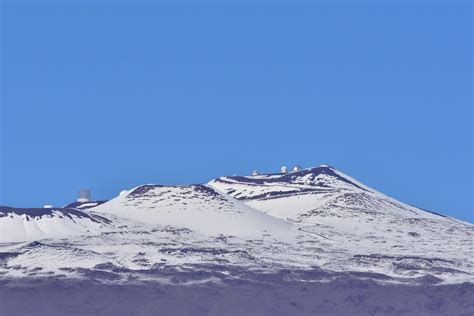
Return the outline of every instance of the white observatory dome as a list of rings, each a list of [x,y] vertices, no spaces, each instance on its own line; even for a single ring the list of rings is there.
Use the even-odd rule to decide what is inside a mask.
[[[128,194],[128,191],[126,190],[122,190],[119,194],[119,196],[124,196]]]
[[[282,174],[283,173],[288,173],[288,168],[286,166],[282,166],[280,170]]]
[[[89,189],[83,189],[79,191],[79,193],[78,197],[77,202],[82,203],[86,203],[91,201],[91,193]]]
[[[257,176],[261,174],[256,170],[253,170],[251,175],[253,176]]]
[[[300,165],[296,165],[292,168],[292,172],[297,172],[302,170],[302,167]]]

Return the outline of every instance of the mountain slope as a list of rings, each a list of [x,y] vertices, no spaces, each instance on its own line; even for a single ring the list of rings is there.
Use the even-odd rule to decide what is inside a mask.
[[[252,176],[242,176],[222,177],[209,182],[210,186],[269,214],[295,222],[304,222],[308,223],[317,222],[321,217],[328,216],[351,218],[372,217],[381,214],[398,217],[409,217],[438,218],[435,214],[409,206],[386,196],[368,187],[331,167],[323,165],[319,167],[304,169],[300,171],[283,174],[275,174]]]
[[[80,201],[73,202],[63,207],[66,208],[72,208],[82,210],[86,210],[95,207],[104,203],[108,201],[106,200],[98,200],[100,201],[96,201],[78,202]]]
[[[170,225],[187,228],[200,232],[212,235],[222,234],[253,238],[269,235],[280,238],[285,239],[294,235],[291,224],[262,213],[230,197],[224,195],[207,186],[203,185],[166,186],[158,185],[142,185],[125,194],[119,196],[108,202],[93,208],[94,212],[107,213],[149,224]]]
[[[103,227],[109,224],[109,220],[103,217],[84,212],[79,210],[66,208],[16,208],[0,206],[0,242],[8,242],[29,241],[47,238],[61,238],[71,236],[84,235],[96,233]]]
[[[472,282],[474,278],[474,225],[412,207],[388,197],[330,167],[321,166],[287,174],[274,174],[249,177],[223,177],[212,181],[207,185],[182,185],[178,186],[144,185],[122,193],[114,199],[86,210],[70,209],[5,210],[0,215],[0,272],[0,278],[63,275],[73,278],[86,278],[92,276],[116,282],[147,281],[174,283],[181,282],[179,271],[187,271],[192,277],[185,282],[217,282],[283,275],[290,271],[298,271],[294,277],[308,281],[329,282],[335,278],[370,279],[378,283],[404,283],[411,284]],[[33,239],[51,238],[38,244],[5,243],[9,241],[23,241]],[[29,226],[42,228],[39,234]]]
[[[319,167],[306,169],[286,174],[271,174],[267,175],[222,177],[209,182],[208,185],[245,203],[258,210],[293,223],[302,231],[324,240],[333,247],[339,248],[347,256],[352,256],[350,264],[352,268],[363,267],[390,267],[399,273],[409,275],[414,267],[421,269],[429,261],[445,260],[455,263],[451,267],[463,265],[468,271],[473,268],[473,262],[469,258],[474,257],[474,225],[432,212],[427,211],[407,205],[374,190],[333,168],[324,165]],[[392,263],[398,261],[399,265]]]

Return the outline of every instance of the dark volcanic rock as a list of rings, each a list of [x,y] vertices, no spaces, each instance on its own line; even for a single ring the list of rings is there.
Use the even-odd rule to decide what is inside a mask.
[[[93,274],[92,278],[79,280],[53,278],[36,280],[33,287],[30,279],[0,280],[0,315],[171,315],[474,315],[474,285],[469,283],[453,285],[431,285],[429,281],[424,285],[381,285],[369,280],[355,280],[351,278],[340,278],[332,282],[324,283],[286,280],[280,275],[266,279],[262,282],[242,279],[223,284],[207,283],[192,285],[182,285],[162,284],[155,282],[118,284],[98,282]]]

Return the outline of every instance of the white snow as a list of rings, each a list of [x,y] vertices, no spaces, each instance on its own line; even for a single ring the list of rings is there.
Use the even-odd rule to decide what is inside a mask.
[[[125,196],[121,195],[106,203],[94,208],[94,212],[109,213],[125,218],[150,224],[170,225],[187,228],[211,235],[223,234],[249,238],[261,237],[268,234],[283,239],[288,239],[295,233],[290,224],[255,210],[248,206],[230,197],[221,194],[210,188],[211,193],[200,189],[204,186],[194,186],[155,186],[142,195],[138,196]]]
[[[29,241],[38,240],[46,238],[60,238],[98,233],[103,224],[95,222],[88,218],[82,218],[74,215],[64,216],[59,212],[53,210],[51,215],[43,216],[37,216],[33,217],[25,214],[20,215],[13,213],[7,213],[7,216],[0,217],[0,243]]]
[[[223,263],[268,272],[284,268],[311,269],[315,266],[330,271],[378,272],[395,278],[389,282],[401,282],[429,274],[438,277],[445,283],[474,282],[474,225],[447,217],[439,216],[405,204],[376,191],[337,170],[321,165],[320,167],[282,175],[260,175],[256,177],[223,177],[202,185],[167,186],[149,185],[140,186],[127,191],[108,202],[89,209],[83,213],[99,220],[101,216],[111,221],[92,220],[86,216],[64,216],[54,211],[49,215],[35,217],[2,211],[0,215],[0,253],[13,253],[0,264],[0,276],[10,277],[27,276],[36,268],[42,268],[36,274],[45,276],[49,273],[79,277],[74,268],[94,269],[97,264],[110,264],[138,272],[132,276],[144,281],[158,276],[139,272],[160,265],[187,268],[193,265]],[[41,244],[29,245],[23,242],[41,239]]]
[[[85,203],[78,206],[77,205],[77,209],[82,209],[87,208],[85,209],[93,207],[98,205],[100,203],[92,202],[90,203]]]

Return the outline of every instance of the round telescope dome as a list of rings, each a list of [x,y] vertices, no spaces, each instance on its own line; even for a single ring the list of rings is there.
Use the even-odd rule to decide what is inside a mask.
[[[89,189],[83,189],[79,191],[78,197],[77,201],[81,203],[91,202],[91,193]]]
[[[297,172],[302,170],[302,167],[300,165],[296,165],[292,168],[292,172]]]
[[[282,166],[280,170],[282,174],[283,173],[288,173],[288,168],[286,166]]]
[[[261,174],[256,170],[253,170],[251,175],[253,176],[257,176]]]

